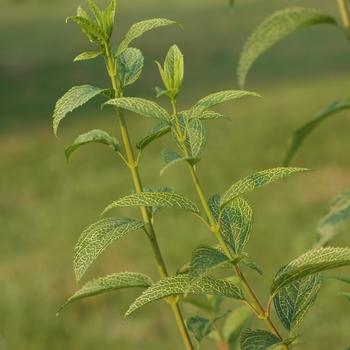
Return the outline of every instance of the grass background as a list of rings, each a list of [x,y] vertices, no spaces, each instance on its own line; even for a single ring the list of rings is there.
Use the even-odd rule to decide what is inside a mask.
[[[118,137],[117,121],[109,109],[99,110],[101,100],[91,101],[61,122],[58,142],[52,134],[51,117],[55,102],[72,86],[86,84],[108,88],[109,83],[101,60],[72,63],[73,58],[80,53],[94,49],[73,22],[63,23],[66,17],[74,14],[80,2],[64,0],[52,2],[41,0],[2,0],[0,15],[0,102],[1,108],[0,131],[0,312],[2,323],[0,330],[0,349],[49,349],[182,349],[182,344],[170,311],[161,300],[136,311],[124,324],[122,315],[141,291],[136,289],[110,293],[73,304],[56,317],[56,310],[76,289],[72,266],[73,249],[79,234],[91,223],[98,220],[100,212],[112,201],[128,193],[132,185],[127,172],[118,158],[104,147],[89,145],[73,155],[70,166],[66,165],[62,151],[80,134],[94,128],[100,128]],[[233,124],[222,121],[208,122],[209,138],[198,171],[207,196],[222,192],[238,179],[253,172],[281,165],[289,135],[316,112],[337,98],[348,96],[349,44],[335,27],[321,25],[298,31],[268,52],[255,63],[248,75],[246,89],[260,93],[265,99],[247,98],[215,108],[233,119]],[[240,50],[249,33],[273,11],[289,6],[312,6],[323,10],[339,19],[336,3],[324,0],[284,1],[236,0],[235,12],[230,12],[225,0],[193,0],[163,1],[119,0],[114,41],[119,42],[133,22],[155,17],[164,17],[178,21],[182,26],[161,28],[146,34],[133,42],[145,54],[145,67],[142,77],[126,91],[127,95],[154,98],[153,86],[161,85],[154,59],[162,62],[169,47],[176,42],[185,55],[185,79],[179,102],[181,109],[187,109],[199,99],[215,91],[238,88],[235,72]],[[348,112],[341,112],[323,124],[312,134],[293,161],[293,165],[312,168],[318,171],[297,175],[247,195],[255,214],[254,229],[248,251],[264,271],[263,278],[249,271],[248,278],[261,300],[267,300],[270,284],[278,268],[310,249],[316,238],[317,221],[332,195],[349,184]],[[344,349],[350,346],[349,325],[350,305],[337,292],[346,290],[347,286],[335,281],[326,281],[313,308],[298,331],[304,335],[299,349]],[[170,274],[186,262],[193,247],[199,243],[215,244],[214,240],[195,218],[178,211],[164,210],[158,217],[156,224],[160,243]],[[111,245],[93,264],[83,281],[110,273],[127,270],[144,272],[158,279],[150,248],[140,230]],[[159,151],[171,145],[171,138],[164,138],[149,147],[144,154],[140,169],[144,185],[174,185],[177,193],[197,199],[182,164],[159,176],[162,161]],[[128,122],[135,144],[152,126],[154,121],[129,114]],[[345,235],[333,241],[334,245],[349,245],[349,237]],[[195,308],[183,305],[186,318],[198,312]],[[116,213],[138,218],[139,212],[135,209]],[[204,340],[203,349],[213,349],[213,343]],[[109,2],[100,0],[96,2],[102,9]],[[167,107],[165,98],[159,102]]]

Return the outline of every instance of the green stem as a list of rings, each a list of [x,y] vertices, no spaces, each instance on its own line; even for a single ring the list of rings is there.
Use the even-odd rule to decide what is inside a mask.
[[[136,192],[141,193],[143,189],[138,169],[138,162],[135,158],[132,147],[125,119],[121,109],[115,107],[118,116],[120,128],[125,149],[127,164],[130,169]],[[148,223],[148,226],[146,232],[152,248],[156,261],[159,273],[162,279],[168,277],[168,274],[164,260],[161,253],[150,215],[146,207],[140,207],[143,220]],[[178,303],[178,298],[175,296],[170,296],[167,300],[170,305],[183,340],[186,350],[194,350],[193,346],[182,316]],[[116,76],[117,75],[115,65],[114,59],[112,58],[109,50],[107,57],[107,69],[111,79],[112,85],[117,97],[121,95],[120,89],[118,87]]]
[[[219,225],[214,218],[212,214],[199,181],[196,171],[195,167],[188,163],[189,169],[198,195],[204,210],[207,216],[211,226],[211,230],[215,235],[223,249],[228,258],[232,261],[233,257],[232,254],[228,248],[222,237],[221,230]],[[273,334],[277,336],[282,342],[283,339],[279,333],[270,319],[269,315],[264,309],[257,298],[255,294],[246,280],[243,274],[237,265],[235,264],[234,269],[242,285],[246,292],[249,296],[255,307],[255,311],[259,319],[263,320]],[[188,151],[186,147],[186,139],[184,134],[182,133],[176,108],[176,102],[172,99],[173,111],[176,122],[177,128],[177,132],[179,137],[179,141],[186,157],[190,157]],[[288,346],[282,345],[283,350],[288,350]]]
[[[350,18],[349,7],[347,1],[348,0],[338,0],[338,5],[341,15],[344,27],[345,27],[348,32],[350,31]]]

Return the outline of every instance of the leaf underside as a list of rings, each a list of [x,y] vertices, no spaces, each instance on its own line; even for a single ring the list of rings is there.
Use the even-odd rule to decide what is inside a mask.
[[[238,77],[239,86],[243,88],[248,71],[257,58],[288,35],[301,28],[317,24],[336,24],[335,19],[329,16],[320,10],[312,8],[300,7],[291,7],[277,11],[260,24],[247,40],[244,46],[239,60],[237,73]]]

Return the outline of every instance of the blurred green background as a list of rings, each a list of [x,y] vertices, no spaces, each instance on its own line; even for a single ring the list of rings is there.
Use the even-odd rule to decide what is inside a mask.
[[[77,290],[72,267],[74,245],[80,233],[98,218],[103,209],[114,200],[129,193],[132,186],[129,176],[118,157],[107,148],[96,145],[85,147],[74,154],[68,167],[62,151],[80,134],[98,127],[118,137],[117,121],[109,108],[98,109],[103,99],[92,100],[62,121],[59,131],[60,142],[53,136],[51,120],[55,103],[71,86],[86,84],[109,88],[108,78],[101,59],[73,63],[73,59],[79,52],[95,50],[75,23],[64,21],[67,16],[74,15],[81,1],[2,0],[0,14],[0,107],[0,232],[0,349],[10,350],[73,349],[182,349],[182,344],[170,310],[162,300],[139,309],[124,322],[123,313],[142,290],[128,290],[109,293],[73,304],[56,317],[56,309]],[[231,124],[224,121],[208,122],[209,138],[198,172],[207,196],[224,191],[239,178],[256,171],[281,165],[289,135],[319,110],[337,98],[349,96],[349,46],[343,35],[333,26],[319,25],[296,32],[259,59],[248,74],[246,89],[260,93],[265,99],[247,98],[220,106],[216,110],[232,118]],[[169,47],[177,43],[185,56],[185,79],[179,99],[180,109],[187,109],[203,96],[223,89],[238,89],[235,72],[240,50],[249,33],[272,12],[287,6],[312,6],[325,11],[340,20],[335,0],[292,0],[286,1],[236,0],[235,11],[230,11],[226,0],[119,0],[115,28],[115,42],[120,41],[130,26],[135,22],[154,17],[164,17],[178,21],[182,26],[165,27],[147,33],[132,43],[145,54],[145,67],[142,77],[126,91],[126,95],[155,99],[154,87],[161,84],[154,60],[162,62]],[[350,183],[348,112],[342,112],[320,126],[310,137],[294,160],[292,165],[312,168],[318,171],[297,175],[258,190],[247,196],[255,212],[254,230],[248,250],[264,271],[263,277],[247,270],[248,278],[262,300],[267,300],[270,284],[278,268],[310,249],[315,241],[317,221],[330,197]],[[299,349],[344,349],[350,346],[349,324],[350,304],[336,293],[347,289],[340,282],[326,281],[313,308],[298,331],[304,335]],[[215,244],[214,240],[196,218],[182,212],[163,210],[156,223],[159,239],[170,274],[188,260],[190,252],[197,243]],[[145,272],[156,280],[158,276],[147,241],[140,230],[114,243],[94,263],[82,281],[124,270]],[[144,186],[174,185],[177,193],[197,199],[183,165],[179,164],[160,177],[161,149],[172,146],[170,138],[165,138],[150,146],[144,153],[140,169]],[[130,114],[128,120],[135,144],[152,126],[155,121]],[[138,209],[115,211],[116,215],[139,218]],[[349,245],[349,237],[345,235],[334,241],[334,245]],[[197,313],[195,308],[184,305],[184,315],[188,317]],[[213,344],[205,339],[203,349],[213,349]],[[96,0],[98,6],[103,9],[109,1]],[[168,107],[166,99],[159,99],[159,103]],[[231,309],[237,304],[230,302],[225,305]],[[257,321],[252,327],[262,327]]]

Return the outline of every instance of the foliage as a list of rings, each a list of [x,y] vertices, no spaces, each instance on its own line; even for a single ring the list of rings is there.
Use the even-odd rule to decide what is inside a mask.
[[[178,111],[177,100],[184,78],[184,60],[182,52],[176,45],[171,46],[162,65],[156,62],[165,88],[156,88],[157,97],[163,96],[169,99],[172,108],[171,113],[153,101],[137,97],[124,97],[125,88],[136,81],[142,72],[144,61],[141,51],[129,46],[133,40],[150,30],[177,23],[168,19],[156,18],[136,23],[132,26],[118,45],[111,46],[110,41],[113,33],[116,0],[112,0],[107,8],[101,12],[92,1],[88,0],[94,19],[79,6],[76,16],[67,17],[79,25],[90,41],[97,45],[97,51],[85,52],[76,57],[75,61],[103,57],[112,87],[102,88],[86,85],[73,87],[57,101],[53,117],[53,127],[56,137],[58,126],[66,115],[96,96],[101,95],[107,99],[102,108],[114,107],[122,139],[122,147],[115,137],[104,131],[95,129],[79,136],[65,151],[67,161],[78,148],[91,143],[101,143],[113,149],[129,171],[134,185],[134,192],[109,204],[102,214],[112,209],[135,206],[140,208],[142,220],[125,217],[106,217],[92,224],[81,234],[75,247],[74,266],[77,283],[90,266],[105,249],[128,233],[141,229],[148,239],[153,252],[160,278],[157,282],[141,272],[118,272],[88,282],[70,298],[59,310],[80,299],[125,288],[144,288],[143,292],[130,306],[126,313],[125,318],[139,308],[152,302],[163,299],[170,305],[186,349],[193,349],[190,334],[195,338],[199,347],[204,337],[208,336],[223,349],[235,349],[239,341],[241,349],[248,350],[278,348],[291,349],[293,343],[299,336],[294,333],[315,301],[324,279],[323,273],[327,270],[350,265],[350,248],[322,247],[310,250],[278,270],[270,288],[270,297],[265,308],[246,279],[244,268],[248,267],[262,274],[257,263],[249,255],[246,249],[252,230],[253,212],[244,195],[260,187],[291,175],[309,171],[305,168],[291,167],[279,167],[256,172],[236,181],[222,194],[213,193],[207,200],[197,173],[196,167],[207,144],[207,133],[206,120],[224,120],[229,118],[211,110],[215,106],[244,97],[260,97],[259,93],[241,90],[227,90],[212,93],[199,100],[188,110]],[[164,208],[180,209],[197,216],[200,227],[210,232],[218,240],[218,245],[213,247],[200,242],[193,250],[188,264],[180,268],[175,275],[169,275],[157,239],[155,228],[156,214]],[[299,28],[320,23],[337,25],[333,18],[315,9],[297,7],[279,11],[267,19],[248,39],[241,56],[238,71],[241,86],[250,67],[257,57],[286,36]],[[143,188],[138,166],[146,147],[166,134],[171,134],[177,150],[163,149],[163,171],[180,162],[185,162],[197,193],[200,205],[186,197],[175,193],[172,187],[159,187]],[[349,217],[349,191],[344,191],[332,203],[320,226],[320,236],[323,242],[328,241],[337,235]],[[155,125],[133,148],[125,115],[127,111],[156,119]],[[313,124],[300,132],[293,148],[293,153],[309,132],[322,120],[331,113],[347,107],[347,101],[343,101],[320,113]],[[196,315],[185,321],[179,306],[180,299],[192,303],[208,314],[208,318]],[[244,303],[244,307],[221,313],[220,307],[224,297]],[[288,333],[285,337],[270,319],[270,307],[273,301],[276,313]],[[253,314],[264,323],[268,330],[250,329],[250,321]],[[220,267],[235,274],[235,279],[229,273],[224,279],[212,276]],[[217,321],[224,319],[223,331],[219,330]],[[324,232],[330,227],[337,227],[335,233]],[[337,277],[342,281],[349,282],[345,277]]]

